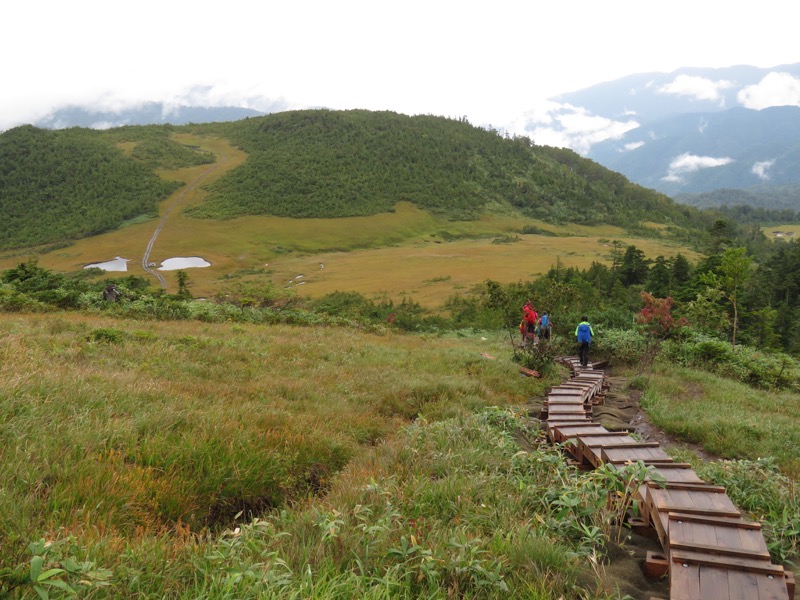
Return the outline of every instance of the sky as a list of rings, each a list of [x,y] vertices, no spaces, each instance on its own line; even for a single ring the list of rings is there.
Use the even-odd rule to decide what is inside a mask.
[[[184,104],[245,106],[265,111],[314,107],[380,110],[467,118],[473,124],[505,128],[552,97],[636,73],[672,71],[681,67],[723,67],[743,64],[766,68],[800,62],[797,28],[800,6],[795,0],[524,0],[402,0],[278,0],[115,0],[9,0],[0,4],[0,131],[43,117],[59,106],[74,104],[112,110],[150,101]]]

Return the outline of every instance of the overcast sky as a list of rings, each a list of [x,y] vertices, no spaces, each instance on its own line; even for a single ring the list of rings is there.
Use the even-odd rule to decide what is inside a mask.
[[[503,127],[547,98],[639,72],[668,72],[681,67],[721,67],[743,64],[764,67],[800,62],[797,28],[800,6],[796,0],[547,0],[510,1],[506,0],[405,0],[401,2],[346,0],[214,0],[70,0],[8,0],[1,5],[0,130],[31,121],[64,104],[86,104],[106,109],[150,100],[248,106],[261,110],[323,106],[335,109],[356,108],[467,117],[473,123]]]

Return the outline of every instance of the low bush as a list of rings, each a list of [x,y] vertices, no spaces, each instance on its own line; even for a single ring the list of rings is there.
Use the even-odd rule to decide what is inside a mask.
[[[733,347],[730,343],[698,333],[689,333],[679,340],[669,340],[662,345],[662,359],[684,366],[698,368],[763,389],[788,389],[800,392],[800,364],[795,358],[783,353],[757,349],[741,345]]]

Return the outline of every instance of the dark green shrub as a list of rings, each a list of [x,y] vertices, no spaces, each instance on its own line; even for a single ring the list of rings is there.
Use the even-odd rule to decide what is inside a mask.
[[[119,344],[123,342],[125,337],[125,333],[119,330],[111,328],[101,328],[93,331],[89,334],[88,339],[91,341],[110,344]]]

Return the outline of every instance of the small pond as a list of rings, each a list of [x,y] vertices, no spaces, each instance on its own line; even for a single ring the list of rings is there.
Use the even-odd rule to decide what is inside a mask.
[[[98,268],[105,271],[127,271],[127,263],[131,259],[126,259],[121,257],[117,257],[113,260],[99,263],[95,263],[84,266],[84,269],[94,268]]]
[[[166,271],[190,268],[201,268],[210,266],[210,263],[199,257],[175,257],[164,260],[158,270],[162,271]]]

